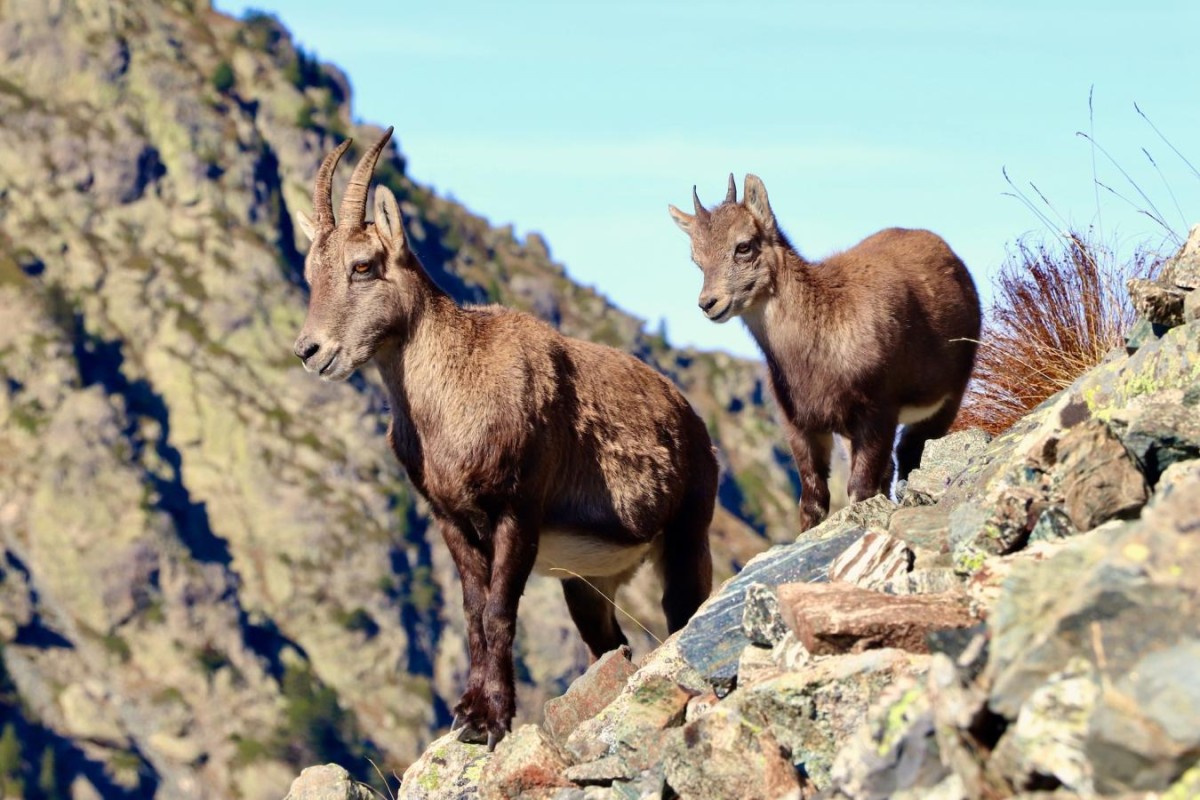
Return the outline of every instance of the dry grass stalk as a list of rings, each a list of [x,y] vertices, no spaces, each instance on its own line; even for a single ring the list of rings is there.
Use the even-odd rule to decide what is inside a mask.
[[[1124,286],[1129,278],[1153,276],[1164,259],[1144,247],[1138,247],[1128,259],[1120,259],[1114,248],[1097,242],[1093,234],[1069,232],[1056,242],[1019,241],[997,276],[995,297],[980,344],[974,376],[955,429],[977,427],[998,435],[1047,398],[1066,387],[1120,344],[1135,315]]]

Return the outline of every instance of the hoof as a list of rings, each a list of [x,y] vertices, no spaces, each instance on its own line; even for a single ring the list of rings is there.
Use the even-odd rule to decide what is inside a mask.
[[[464,723],[457,736],[457,740],[464,743],[475,744],[482,744],[490,742],[491,736],[485,729],[477,727],[473,724],[469,723]]]

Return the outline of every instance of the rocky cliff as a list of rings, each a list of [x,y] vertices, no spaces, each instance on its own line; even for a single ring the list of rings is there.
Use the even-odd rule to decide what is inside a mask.
[[[297,48],[280,22],[260,14],[230,19],[201,1],[3,0],[0,9],[0,505],[0,795],[213,798],[281,797],[299,768],[322,760],[338,760],[361,780],[405,768],[448,723],[447,708],[462,690],[465,656],[458,584],[448,556],[384,442],[384,396],[373,373],[334,387],[305,376],[290,351],[306,307],[301,249],[290,214],[307,207],[320,157],[345,136],[370,142],[379,130],[352,121],[346,76]],[[573,283],[538,235],[519,239],[408,179],[402,154],[392,147],[377,174],[400,197],[412,240],[436,280],[463,302],[496,301],[530,311],[574,335],[625,348],[675,379],[708,422],[722,453],[721,505],[714,528],[718,579],[728,577],[771,542],[788,540],[795,497],[789,459],[766,404],[759,366],[723,354],[676,350],[594,290]],[[559,695],[588,663],[553,580],[537,579],[526,591],[517,648],[523,722],[539,721],[543,700]],[[661,637],[653,587],[640,581],[619,601]],[[651,638],[640,635],[634,652],[647,651]]]
[[[1109,797],[1178,800],[1200,797],[1200,411],[1200,232],[1200,226],[1156,282],[1133,282],[1134,299],[1144,318],[1125,353],[1116,353],[995,440],[970,429],[929,444],[898,505],[882,495],[842,510],[795,541],[760,554],[718,591],[685,628],[641,660],[610,652],[546,707],[544,723],[519,726],[491,753],[448,736],[436,741],[402,777],[399,798],[699,799],[966,800]],[[289,800],[365,797],[338,766],[312,766],[294,782]]]

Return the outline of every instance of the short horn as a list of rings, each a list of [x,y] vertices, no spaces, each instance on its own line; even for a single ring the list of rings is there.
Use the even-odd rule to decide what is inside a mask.
[[[326,155],[317,173],[313,195],[313,203],[315,215],[315,222],[318,230],[327,229],[334,227],[334,218],[332,206],[332,176],[341,158],[353,140],[347,138],[342,144]]]
[[[393,129],[390,125],[382,137],[363,155],[353,172],[339,208],[340,225],[361,226],[365,221],[366,204],[371,178],[379,155],[391,136]]]
[[[696,215],[702,217],[706,217],[710,214],[699,199],[696,186],[694,184],[693,189],[693,198]]]
[[[727,193],[724,202],[729,203],[736,203],[736,187],[734,175],[731,171],[729,176]]]

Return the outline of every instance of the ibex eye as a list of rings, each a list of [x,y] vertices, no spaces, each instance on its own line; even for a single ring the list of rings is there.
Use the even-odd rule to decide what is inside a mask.
[[[745,255],[750,253],[752,249],[752,244],[749,242],[741,242],[736,245],[735,252],[740,255]]]
[[[370,272],[372,267],[371,262],[357,262],[352,266],[352,270],[359,275],[364,275]]]

